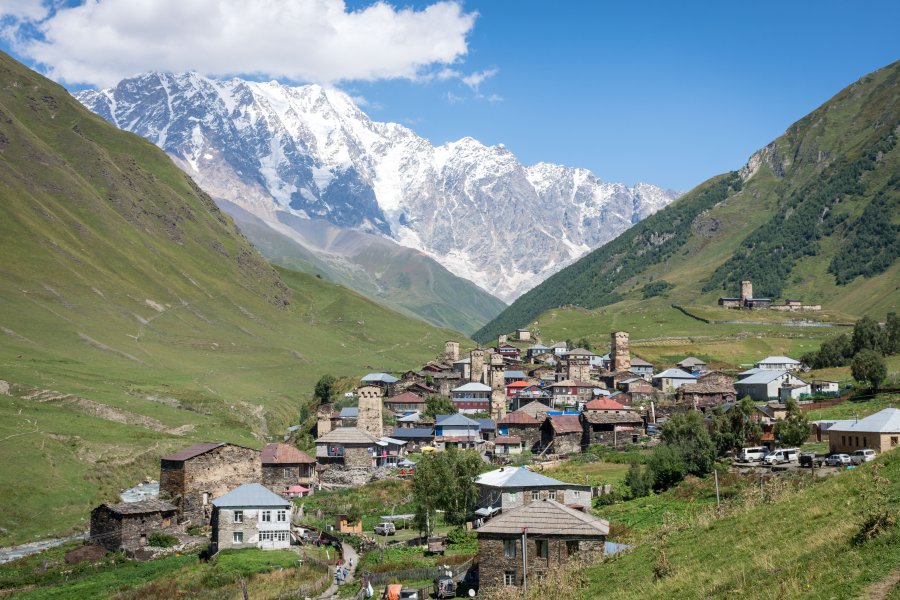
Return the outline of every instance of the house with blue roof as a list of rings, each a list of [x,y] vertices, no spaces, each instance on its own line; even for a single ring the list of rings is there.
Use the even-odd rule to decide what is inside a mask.
[[[212,528],[212,544],[215,551],[239,548],[284,549],[290,547],[291,537],[290,528],[292,513],[292,503],[258,483],[250,483],[238,487],[213,501]]]

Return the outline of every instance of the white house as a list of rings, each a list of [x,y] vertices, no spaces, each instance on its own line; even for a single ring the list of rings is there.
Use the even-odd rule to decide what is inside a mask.
[[[454,407],[461,413],[468,414],[489,411],[492,387],[478,382],[470,382],[451,390],[451,396]]]
[[[738,399],[748,395],[754,400],[765,401],[771,398],[779,398],[779,391],[782,386],[789,388],[796,385],[806,386],[807,391],[797,393],[808,393],[809,388],[806,382],[787,371],[767,370],[763,369],[734,383]],[[804,388],[791,388],[795,390]]]
[[[681,369],[672,368],[657,374],[652,377],[653,385],[664,391],[669,391],[674,390],[684,384],[696,382],[697,377]]]
[[[213,501],[212,530],[212,542],[217,551],[234,548],[284,549],[290,546],[290,527],[292,515],[292,504],[286,499],[272,492],[260,484],[250,483],[239,487]]]
[[[795,372],[800,370],[802,366],[801,362],[785,356],[770,356],[756,363],[756,368],[764,370],[771,370]]]

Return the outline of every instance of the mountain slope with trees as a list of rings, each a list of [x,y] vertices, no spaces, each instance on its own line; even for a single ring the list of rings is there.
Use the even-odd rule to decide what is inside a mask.
[[[717,296],[737,296],[741,279],[752,279],[756,297],[795,297],[855,316],[870,313],[880,317],[896,307],[900,276],[900,151],[895,140],[900,132],[900,61],[858,80],[805,118],[792,125],[785,134],[752,156],[743,169],[707,180],[675,202],[526,293],[473,337],[481,342],[530,323],[548,309],[569,306],[592,308],[613,305],[623,300],[663,295],[671,301],[686,304],[715,304]]]

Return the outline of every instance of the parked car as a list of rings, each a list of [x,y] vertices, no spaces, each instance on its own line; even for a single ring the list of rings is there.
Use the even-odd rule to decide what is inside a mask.
[[[825,465],[839,467],[851,464],[851,460],[848,454],[832,454],[825,459]]]
[[[375,526],[374,531],[376,535],[394,535],[396,532],[396,528],[393,522],[386,521],[382,522]]]
[[[766,447],[748,447],[742,449],[738,457],[742,462],[761,461],[770,453]]]
[[[799,450],[795,448],[791,448],[787,449],[778,449],[767,455],[763,460],[764,463],[770,465],[780,464],[792,462],[796,462],[798,460]]]
[[[456,584],[452,576],[451,576],[445,574],[438,577],[433,580],[434,588],[434,597],[440,599],[452,598],[456,597]]]
[[[821,467],[825,461],[824,457],[817,456],[815,452],[802,452],[799,456],[799,465],[802,467]]]
[[[851,464],[858,465],[867,462],[873,461],[876,457],[876,452],[872,449],[862,449],[853,452],[850,456]]]

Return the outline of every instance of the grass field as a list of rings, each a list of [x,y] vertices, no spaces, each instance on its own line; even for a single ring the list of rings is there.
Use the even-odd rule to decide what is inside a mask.
[[[813,410],[806,413],[807,418],[811,420],[844,419],[863,418],[887,408],[900,408],[900,394],[878,394],[874,398],[856,399],[850,400],[834,406]]]

